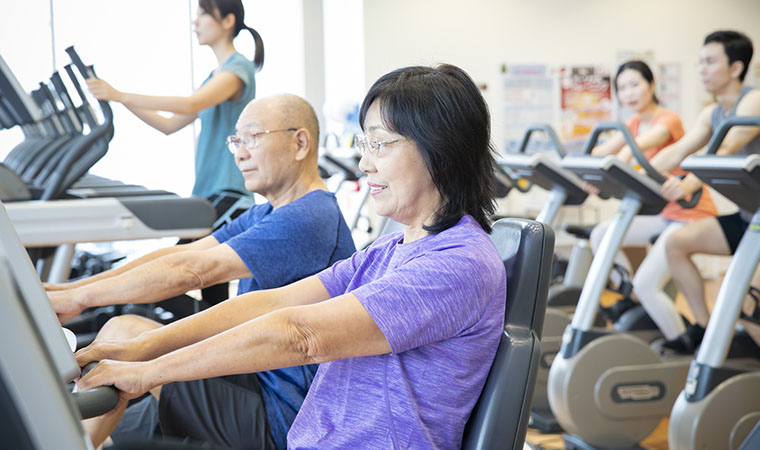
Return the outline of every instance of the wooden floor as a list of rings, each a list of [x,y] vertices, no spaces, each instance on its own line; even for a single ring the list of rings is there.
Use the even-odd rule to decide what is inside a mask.
[[[537,430],[529,428],[526,440],[532,444],[538,449],[545,450],[564,450],[564,444],[561,434],[543,434]],[[651,435],[641,442],[641,446],[648,450],[668,450],[667,431],[668,433],[668,419],[665,417]]]

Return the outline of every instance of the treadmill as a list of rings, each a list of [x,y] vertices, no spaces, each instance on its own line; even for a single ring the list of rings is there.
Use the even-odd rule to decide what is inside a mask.
[[[217,214],[204,198],[182,198],[166,191],[149,191],[141,187],[89,182],[78,189],[69,189],[96,162],[105,154],[113,129],[112,112],[107,102],[98,102],[104,117],[102,124],[97,122],[71,66],[65,68],[83,103],[76,115],[57,111],[44,123],[44,115],[39,106],[21,87],[6,64],[0,60],[0,94],[14,116],[26,122],[16,122],[29,130],[27,139],[16,147],[9,156],[11,167],[26,168],[24,172],[30,176],[36,174],[32,186],[28,187],[21,177],[1,165],[2,181],[0,191],[7,202],[8,214],[16,225],[24,245],[31,248],[58,246],[51,268],[42,268],[42,274],[50,269],[49,281],[58,282],[67,280],[75,243],[165,237],[195,238],[207,235],[211,230]],[[43,149],[32,130],[47,130],[43,143],[52,143],[50,137],[66,123],[69,128],[83,128],[77,121],[80,114],[91,132],[67,139],[58,155],[39,155]],[[82,77],[94,76],[92,68],[85,65],[72,46],[66,50]],[[54,75],[52,81],[62,103],[69,108],[74,106],[59,76]],[[57,100],[46,86],[47,94],[43,95],[50,109],[55,109]],[[48,159],[40,161],[38,170],[29,169],[37,157]],[[46,201],[62,197],[88,199]],[[24,152],[37,154],[27,158]],[[44,201],[29,201],[32,197]],[[56,165],[49,163],[57,157]]]

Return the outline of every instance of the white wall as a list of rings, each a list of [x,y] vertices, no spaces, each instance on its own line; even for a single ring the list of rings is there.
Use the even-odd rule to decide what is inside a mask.
[[[491,107],[494,123],[498,123],[499,68],[501,64],[538,63],[551,64],[574,63],[606,64],[614,68],[616,53],[621,50],[653,50],[658,62],[680,62],[683,70],[684,121],[687,126],[694,121],[704,95],[695,73],[699,49],[705,34],[720,28],[737,29],[747,34],[754,42],[757,56],[760,51],[760,4],[757,0],[636,0],[432,0],[364,0],[365,22],[366,84],[368,88],[381,74],[405,65],[447,62],[463,67],[478,83],[486,83],[488,87],[485,96]],[[498,136],[494,136],[494,142],[501,142]],[[760,61],[756,55],[752,63]]]
[[[217,65],[211,49],[198,45],[191,23],[197,8],[197,0],[180,0],[164,1],[136,0],[125,2],[89,0],[32,0],[20,2],[0,16],[0,52],[26,90],[33,90],[39,81],[47,80],[54,67],[60,69],[70,61],[63,50],[73,43],[86,63],[94,65],[98,75],[120,90],[152,95],[190,95]],[[194,178],[194,152],[197,127],[189,126],[168,137],[144,124],[118,103],[114,108],[115,134],[107,154],[91,171],[96,174],[157,189],[166,189],[189,196]],[[264,70],[257,76],[257,97],[285,91],[304,96],[305,76],[302,0],[279,0],[275,2],[260,0],[245,0],[246,24],[258,30],[265,42],[266,58]],[[0,131],[0,161],[22,138],[19,129]],[[243,31],[235,42],[237,49],[249,58],[253,57],[253,42],[249,32]]]
[[[380,76],[395,68],[415,64],[451,63],[463,67],[477,83],[488,85],[484,95],[490,106],[493,125],[493,142],[500,145],[500,64],[603,64],[614,70],[617,51],[653,51],[657,62],[680,63],[683,75],[681,116],[687,129],[709,97],[703,91],[696,74],[698,52],[705,35],[717,29],[736,29],[748,35],[755,45],[754,70],[760,63],[760,0],[636,0],[456,0],[364,0],[365,20],[365,83],[367,88]],[[534,190],[528,195],[511,194],[500,210],[506,214],[534,214],[543,201],[543,193]],[[615,202],[590,201],[586,206],[590,211],[580,212],[568,207],[570,221],[591,222],[608,217],[615,208]]]
[[[465,68],[477,82],[487,84],[485,95],[492,109],[495,142],[500,143],[499,72],[500,64],[539,63],[591,63],[613,65],[619,50],[653,51],[658,62],[680,62],[683,72],[683,117],[688,128],[705,97],[695,74],[697,53],[705,33],[720,28],[733,28],[746,32],[760,48],[760,2],[753,0],[638,0],[468,0],[324,0],[325,100],[358,102],[365,91],[380,75],[404,65],[449,62]],[[68,61],[61,49],[74,43],[86,61],[95,64],[98,73],[121,89],[164,95],[191,93],[216,65],[210,50],[198,46],[189,24],[195,10],[196,0],[146,1],[52,0],[55,36],[55,60],[59,67]],[[108,155],[94,168],[96,173],[187,194],[192,184],[194,130],[188,129],[168,138],[142,124],[118,104],[115,108],[117,132]],[[287,91],[304,95],[311,67],[305,67],[304,37],[304,0],[245,0],[247,23],[260,31],[265,41],[267,62],[257,78],[258,96]],[[0,51],[27,90],[49,75],[54,65],[49,0],[26,0],[0,15]],[[21,138],[18,130],[0,132],[0,159]],[[235,44],[247,55],[252,55],[251,37],[244,31]]]

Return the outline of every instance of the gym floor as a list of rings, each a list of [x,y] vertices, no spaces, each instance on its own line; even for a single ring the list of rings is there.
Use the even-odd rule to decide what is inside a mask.
[[[543,434],[536,430],[529,428],[526,440],[535,446],[538,450],[564,450],[565,448],[561,434]],[[652,434],[644,440],[641,444],[644,449],[651,450],[668,450],[667,436],[669,419],[664,418]]]

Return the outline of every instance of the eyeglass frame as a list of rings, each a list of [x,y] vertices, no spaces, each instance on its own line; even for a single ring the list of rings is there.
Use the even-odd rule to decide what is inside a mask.
[[[360,154],[364,156],[365,151],[375,157],[384,146],[407,140],[407,138],[403,137],[379,142],[377,138],[373,138],[371,142],[368,136],[363,134],[357,134],[354,138],[354,147],[357,148]]]
[[[228,149],[232,154],[235,154],[239,148],[250,149],[256,147],[257,137],[273,133],[291,131],[298,131],[299,128],[290,127],[292,128],[273,130],[266,130],[250,134],[244,138],[242,138],[237,135],[228,136],[225,141]],[[246,143],[247,140],[250,143]],[[235,148],[232,148],[234,144]]]

